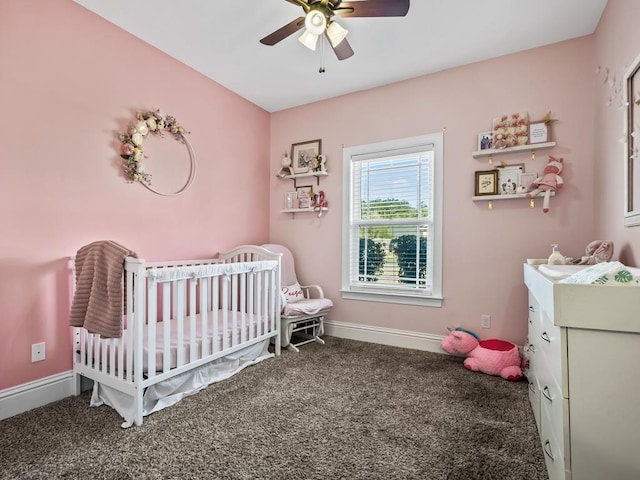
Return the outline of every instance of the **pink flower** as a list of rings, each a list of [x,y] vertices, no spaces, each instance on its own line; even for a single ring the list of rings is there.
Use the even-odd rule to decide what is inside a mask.
[[[121,148],[121,150],[122,154],[126,155],[130,155],[133,154],[134,150],[134,148],[132,144],[130,143],[124,143]]]

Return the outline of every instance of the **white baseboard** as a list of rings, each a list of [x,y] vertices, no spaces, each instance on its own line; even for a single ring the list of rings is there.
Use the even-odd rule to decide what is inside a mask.
[[[71,370],[62,373],[43,378],[38,380],[0,391],[0,420],[7,418],[67,397],[73,395],[73,375]]]
[[[357,324],[332,321],[324,321],[325,333],[330,336],[400,347],[445,354],[440,345],[444,336],[434,335],[394,329],[382,327],[375,327]]]

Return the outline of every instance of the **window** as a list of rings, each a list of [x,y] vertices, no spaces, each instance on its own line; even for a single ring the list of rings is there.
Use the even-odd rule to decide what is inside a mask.
[[[443,133],[415,137],[343,149],[343,187],[344,193],[342,298],[420,305],[442,306],[442,235]]]

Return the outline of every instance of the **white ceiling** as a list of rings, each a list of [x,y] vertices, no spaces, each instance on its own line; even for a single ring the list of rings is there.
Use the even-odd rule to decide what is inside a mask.
[[[453,67],[594,33],[608,0],[412,0],[407,17],[383,18],[344,18],[337,21],[349,31],[348,39],[356,54],[350,58],[339,62],[328,44],[324,55],[325,73],[319,73],[322,57],[320,43],[316,52],[312,52],[297,41],[299,34],[293,34],[273,47],[258,43],[261,38],[305,13],[301,8],[282,0],[74,0],[85,7],[268,111],[272,112],[439,71]]]

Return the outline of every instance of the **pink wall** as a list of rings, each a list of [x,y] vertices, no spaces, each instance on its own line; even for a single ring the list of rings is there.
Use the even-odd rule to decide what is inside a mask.
[[[293,186],[289,182],[271,178],[271,241],[289,244],[296,256],[302,280],[322,282],[327,294],[336,302],[330,320],[437,335],[446,334],[446,325],[461,324],[484,336],[496,336],[523,344],[526,335],[527,295],[522,278],[522,264],[526,258],[548,257],[552,243],[558,243],[565,254],[579,257],[594,236],[593,164],[594,110],[592,98],[595,85],[593,51],[593,37],[589,36],[333,99],[272,114],[271,127],[271,170],[277,172],[281,155],[293,143],[321,137],[330,176],[320,182],[330,204],[330,212],[324,217],[281,214],[284,193]],[[414,307],[340,299],[342,220],[342,147],[371,143],[440,131],[445,127],[444,262],[444,304],[442,308]],[[553,129],[558,145],[553,150],[541,151],[533,162],[526,153],[497,158],[512,163],[526,162],[526,170],[541,172],[549,154],[565,157],[566,167],[563,176],[567,186],[551,202],[551,213],[542,214],[540,199],[532,210],[525,200],[496,201],[491,212],[485,202],[472,202],[474,171],[488,168],[487,161],[473,158],[478,133],[490,129],[493,116],[527,110],[533,120],[551,110],[558,120]],[[492,315],[491,331],[480,331],[480,314]]]
[[[1,0],[0,7],[0,135],[2,139],[0,186],[0,333],[0,390],[71,369],[67,259],[86,243],[111,238],[150,260],[205,257],[240,243],[262,243],[268,240],[269,164],[269,114],[69,0]],[[137,110],[161,108],[186,127],[198,160],[198,175],[191,189],[179,197],[160,197],[139,186],[126,183],[119,171],[117,132],[124,129]],[[186,149],[169,137],[149,142],[149,162],[165,163],[167,171],[158,171],[158,184],[179,186],[175,179],[186,178]],[[43,341],[47,342],[47,360],[31,364],[30,344]],[[176,168],[171,167],[167,152],[176,153]]]
[[[607,107],[608,99],[612,95],[615,86],[621,87],[623,74],[626,68],[640,53],[640,3],[634,0],[609,0],[605,11],[595,35],[595,63],[601,67],[602,74],[598,75],[594,97],[596,113],[596,136],[594,141],[596,190],[596,212],[598,236],[613,240],[622,262],[631,265],[640,265],[640,227],[623,227],[623,200],[624,184],[623,180],[624,144],[620,141],[624,136],[623,110],[617,108],[622,94],[616,96],[613,105]],[[615,78],[615,85],[604,83],[604,71],[607,67],[610,72],[610,78]]]

